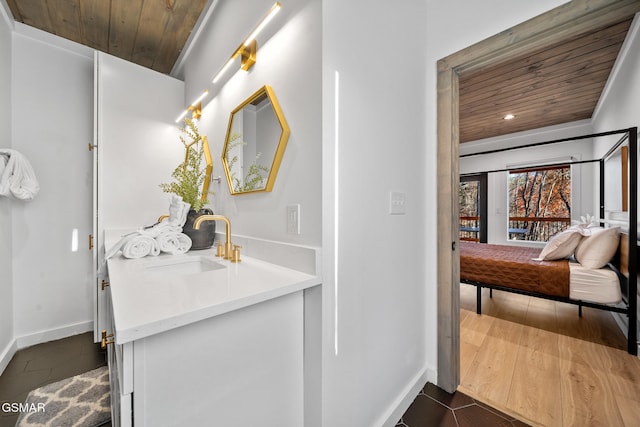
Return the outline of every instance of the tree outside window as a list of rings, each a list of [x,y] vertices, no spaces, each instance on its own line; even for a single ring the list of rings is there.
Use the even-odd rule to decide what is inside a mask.
[[[509,220],[508,231],[509,238],[514,240],[547,241],[556,234],[570,226],[571,216],[571,180],[570,165],[516,170],[509,172],[508,185]]]
[[[460,240],[479,241],[480,223],[480,215],[479,208],[480,202],[479,181],[462,181],[459,185],[459,205],[460,227]]]

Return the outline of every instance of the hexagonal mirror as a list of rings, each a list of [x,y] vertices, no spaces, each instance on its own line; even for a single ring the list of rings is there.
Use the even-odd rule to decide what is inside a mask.
[[[235,195],[246,193],[272,190],[290,132],[288,125],[273,91],[270,86],[265,85],[231,112],[222,156],[222,160],[231,194]]]

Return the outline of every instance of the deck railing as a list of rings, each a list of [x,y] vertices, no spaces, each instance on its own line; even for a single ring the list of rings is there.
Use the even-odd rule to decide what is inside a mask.
[[[460,240],[479,242],[480,220],[480,216],[460,216]]]
[[[509,217],[509,221],[507,233],[509,240],[547,241],[556,234],[564,230],[570,226],[571,218],[545,217]],[[480,216],[460,216],[460,240],[475,241],[479,241],[480,223]]]
[[[547,241],[556,234],[568,228],[571,222],[571,218],[545,217],[509,217],[508,233],[511,240]]]

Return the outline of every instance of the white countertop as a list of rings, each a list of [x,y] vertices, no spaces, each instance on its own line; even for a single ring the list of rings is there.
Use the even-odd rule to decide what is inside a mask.
[[[318,285],[322,282],[318,277],[242,255],[242,262],[235,263],[215,257],[213,249],[188,252],[182,255],[161,254],[156,257],[150,256],[138,259],[127,259],[119,255],[108,260],[109,278],[115,328],[115,340],[118,345],[255,304]],[[224,268],[201,272],[188,272],[204,262],[205,267],[213,262]],[[183,263],[174,266],[168,264]]]

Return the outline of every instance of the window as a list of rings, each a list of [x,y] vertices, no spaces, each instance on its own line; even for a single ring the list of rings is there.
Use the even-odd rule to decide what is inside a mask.
[[[509,221],[507,230],[509,238],[514,240],[547,241],[554,235],[570,226],[571,216],[571,179],[570,166],[565,165],[550,167],[509,171],[508,184]]]
[[[487,226],[486,203],[487,194],[486,186],[487,178],[485,173],[478,175],[474,175],[462,176],[459,186],[459,207],[460,229],[460,240],[477,241],[487,243]]]

